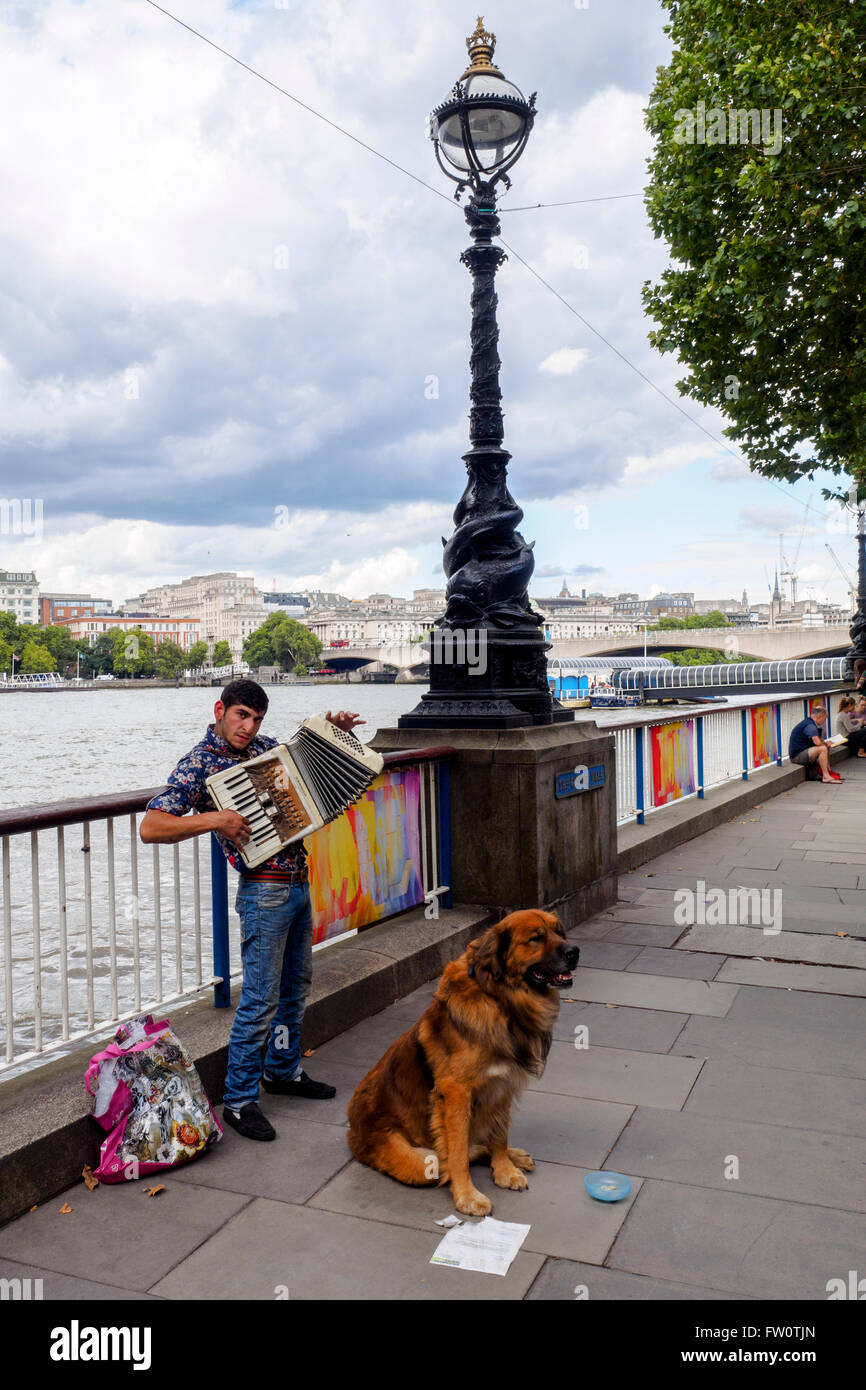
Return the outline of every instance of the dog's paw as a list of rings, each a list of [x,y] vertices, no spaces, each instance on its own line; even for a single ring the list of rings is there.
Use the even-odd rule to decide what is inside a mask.
[[[454,1200],[456,1209],[466,1215],[479,1216],[484,1216],[492,1212],[492,1202],[475,1188],[468,1193]]]
[[[499,1187],[514,1190],[524,1190],[528,1188],[528,1183],[524,1174],[512,1164],[510,1163],[501,1165],[495,1169],[491,1169],[494,1183]]]
[[[520,1148],[508,1147],[508,1156],[515,1166],[527,1172],[532,1172],[535,1166],[532,1156],[526,1151]]]

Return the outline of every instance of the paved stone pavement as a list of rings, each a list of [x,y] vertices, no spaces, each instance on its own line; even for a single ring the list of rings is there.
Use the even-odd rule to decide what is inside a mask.
[[[150,1199],[143,1181],[89,1191],[82,1184],[0,1231],[0,1277],[42,1278],[44,1299],[455,1299],[608,1300],[827,1299],[826,1283],[863,1267],[866,1227],[863,1136],[866,1132],[866,942],[866,765],[848,761],[841,787],[806,783],[621,877],[619,902],[572,933],[583,951],[574,986],[563,1000],[545,1075],[529,1087],[515,1112],[511,1139],[532,1152],[538,1164],[525,1193],[498,1190],[483,1166],[474,1170],[476,1184],[493,1199],[496,1218],[531,1224],[529,1233],[506,1278],[458,1271],[428,1263],[443,1233],[433,1223],[453,1210],[447,1189],[409,1189],[349,1159],[344,1107],[363,1074],[428,1004],[434,982],[327,1043],[306,1064],[312,1074],[337,1084],[338,1097],[328,1103],[264,1097],[279,1139],[259,1146],[227,1130],[223,1143],[201,1160],[164,1178],[165,1191]],[[584,1175],[603,1166],[632,1176],[632,1195],[620,1204],[598,1204],[585,1193]]]

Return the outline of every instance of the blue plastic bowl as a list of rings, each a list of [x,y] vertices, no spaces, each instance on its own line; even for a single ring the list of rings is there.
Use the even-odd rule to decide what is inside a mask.
[[[588,1174],[584,1180],[586,1189],[590,1196],[598,1200],[606,1202],[617,1202],[629,1196],[632,1186],[630,1178],[622,1174],[610,1171],[599,1171]]]

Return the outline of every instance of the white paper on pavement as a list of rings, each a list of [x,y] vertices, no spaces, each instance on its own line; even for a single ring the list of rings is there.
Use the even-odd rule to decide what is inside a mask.
[[[488,1216],[476,1224],[466,1223],[447,1232],[431,1258],[430,1263],[479,1272],[505,1275],[529,1232],[530,1225],[502,1222]]]

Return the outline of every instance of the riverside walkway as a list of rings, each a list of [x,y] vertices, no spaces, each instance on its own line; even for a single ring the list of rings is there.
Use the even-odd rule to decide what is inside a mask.
[[[428,1262],[444,1232],[434,1222],[453,1211],[449,1190],[405,1188],[349,1158],[344,1110],[355,1086],[393,1040],[420,1015],[433,993],[435,981],[321,1046],[305,1066],[339,1090],[330,1103],[265,1096],[264,1107],[279,1132],[274,1144],[253,1144],[228,1130],[219,1146],[199,1161],[160,1179],[166,1190],[149,1199],[146,1180],[88,1191],[83,1182],[0,1230],[0,1278],[42,1278],[45,1300],[335,1299],[674,1300],[827,1300],[829,1283],[864,1267],[866,1208],[863,1149],[866,1126],[866,840],[866,763],[848,759],[841,787],[804,782],[621,877],[617,904],[572,931],[582,959],[562,1005],[547,1068],[516,1106],[511,1137],[537,1160],[526,1193],[497,1190],[484,1166],[473,1169],[475,1183],[493,1199],[495,1218],[530,1224],[528,1236],[505,1278],[433,1266]],[[583,1189],[586,1172],[607,1167],[632,1176],[632,1195],[619,1205],[594,1202]],[[739,885],[765,891],[763,923],[713,923]],[[683,924],[682,889],[717,905],[705,923]]]

